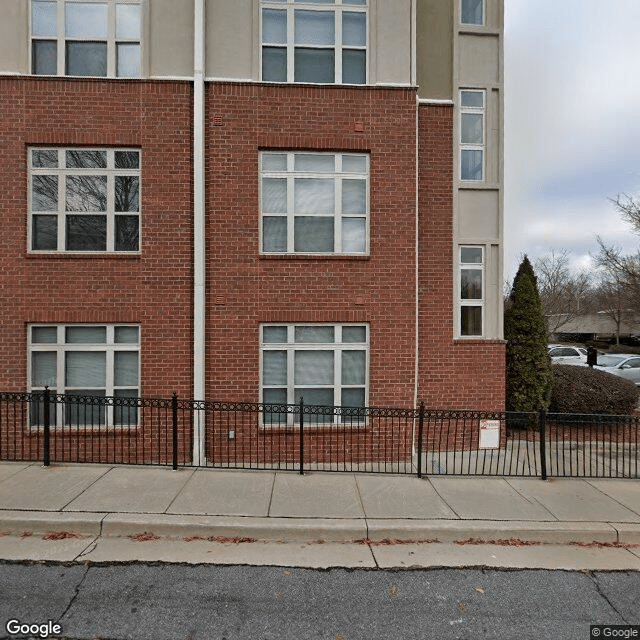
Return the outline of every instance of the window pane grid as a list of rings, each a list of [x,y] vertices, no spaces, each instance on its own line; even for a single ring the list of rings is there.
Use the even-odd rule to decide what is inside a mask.
[[[31,69],[33,74],[110,77],[141,77],[141,56],[142,6],[140,0],[31,0]]]
[[[361,154],[322,154],[290,152],[285,156],[280,152],[263,152],[261,159],[261,250],[266,253],[295,253],[362,254],[367,253],[368,201],[368,156]]]
[[[476,25],[480,26],[484,24],[483,8],[484,0],[461,0],[461,14],[460,18],[462,24]]]
[[[274,82],[301,82],[327,84],[367,84],[366,56],[368,35],[366,2],[310,2],[302,3],[295,1],[262,0],[261,4],[262,56],[262,80]]]
[[[458,302],[460,311],[459,318],[459,335],[465,337],[482,337],[484,333],[484,291],[485,287],[484,280],[484,248],[477,246],[462,246],[459,253],[459,298]]]
[[[30,392],[35,393],[43,391],[46,385],[52,393],[65,394],[70,397],[77,396],[97,396],[138,397],[140,393],[140,378],[139,327],[130,325],[40,325],[29,327],[29,346],[28,367]],[[88,407],[86,415],[80,406],[71,401],[67,405],[52,403],[51,424],[99,426],[111,425],[124,426],[136,426],[138,413],[121,407],[105,406]],[[37,426],[42,424],[42,406],[31,417],[31,425]]]
[[[459,119],[460,153],[460,179],[464,181],[483,181],[485,177],[484,161],[485,157],[485,92],[481,90],[461,90],[460,95],[460,115]]]
[[[140,152],[136,150],[46,149],[29,149],[30,195],[29,251],[139,252],[140,202]]]
[[[265,403],[297,404],[302,396],[306,405],[365,407],[366,402],[368,359],[368,329],[366,325],[266,325],[261,328],[261,364],[262,368],[261,389],[261,400]],[[288,418],[291,425],[295,419],[291,413]],[[340,417],[335,415],[335,422],[340,423]],[[276,343],[279,338],[282,342]]]

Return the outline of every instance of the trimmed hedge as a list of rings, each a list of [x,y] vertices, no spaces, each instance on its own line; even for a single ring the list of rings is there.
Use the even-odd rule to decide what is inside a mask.
[[[613,354],[640,354],[640,347],[636,346],[631,346],[622,344],[620,345],[613,345],[609,348],[608,353]]]
[[[555,413],[574,413],[624,415],[632,414],[638,405],[639,390],[634,383],[605,372],[587,367],[557,364],[553,366],[555,382],[551,397],[549,411]]]

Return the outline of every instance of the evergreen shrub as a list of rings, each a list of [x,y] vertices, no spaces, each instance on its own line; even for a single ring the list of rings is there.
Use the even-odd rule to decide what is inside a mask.
[[[529,259],[525,256],[515,277],[504,318],[504,328],[506,345],[506,405],[508,411],[523,412],[531,412],[548,407],[553,383],[553,372],[549,355],[546,328],[535,275]]]

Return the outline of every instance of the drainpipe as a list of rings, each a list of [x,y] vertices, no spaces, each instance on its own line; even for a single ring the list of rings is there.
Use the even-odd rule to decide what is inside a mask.
[[[419,288],[420,282],[419,278],[420,272],[420,244],[419,240],[420,226],[419,195],[420,184],[419,179],[419,105],[417,81],[417,6],[416,1],[412,0],[411,5],[411,85],[416,88],[415,123],[415,281],[414,285],[415,307],[415,324],[414,381],[414,390],[413,407],[418,408],[419,376],[420,372],[419,367],[420,348],[419,344],[420,336],[420,292]],[[413,446],[412,454],[416,455],[416,426],[414,421],[412,437]]]
[[[194,196],[194,290],[193,294],[194,300],[193,315],[194,319],[193,346],[193,400],[205,400],[205,329],[206,307],[205,276],[205,170],[204,141],[205,107],[204,100],[205,38],[205,0],[194,0],[194,59],[193,82],[193,170]],[[200,411],[194,411],[193,463],[200,466],[204,461],[204,421]]]

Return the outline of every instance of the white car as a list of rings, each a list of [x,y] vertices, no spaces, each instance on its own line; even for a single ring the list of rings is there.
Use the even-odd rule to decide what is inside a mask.
[[[587,351],[585,348],[579,347],[560,345],[549,345],[548,348],[552,363],[557,364],[573,364],[582,366],[586,365],[587,359]]]
[[[605,355],[599,355],[597,360],[598,364],[593,367],[628,380],[640,386],[640,355],[628,354],[609,354]]]

